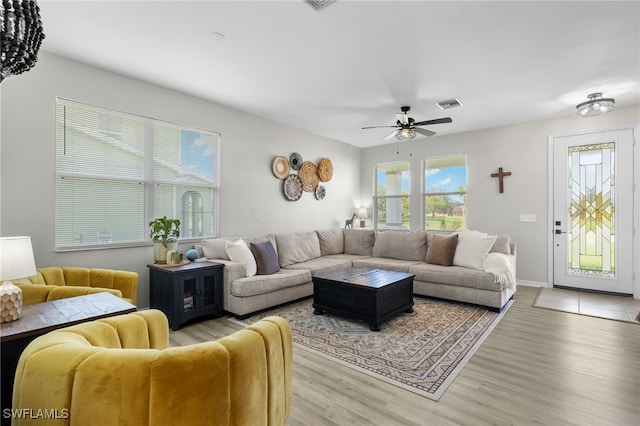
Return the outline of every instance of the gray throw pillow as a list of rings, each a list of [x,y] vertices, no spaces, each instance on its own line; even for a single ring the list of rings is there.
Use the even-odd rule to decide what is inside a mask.
[[[257,266],[257,275],[268,275],[279,271],[280,269],[277,253],[272,243],[268,241],[260,243],[250,243],[250,249],[255,258]]]
[[[434,234],[431,239],[431,242],[428,248],[426,256],[426,262],[430,264],[434,264],[446,266],[451,266],[453,263],[453,258],[456,250],[458,239],[458,235],[456,234],[445,236]]]
[[[498,235],[495,242],[489,251],[491,253],[498,252],[496,253],[501,253],[509,255],[511,254],[511,249],[510,245],[511,241],[510,236],[503,234],[502,235]]]

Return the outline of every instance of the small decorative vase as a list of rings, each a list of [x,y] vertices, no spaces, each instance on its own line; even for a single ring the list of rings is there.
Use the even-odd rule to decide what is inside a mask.
[[[4,281],[0,287],[0,323],[10,322],[20,318],[22,309],[22,290],[10,281]]]

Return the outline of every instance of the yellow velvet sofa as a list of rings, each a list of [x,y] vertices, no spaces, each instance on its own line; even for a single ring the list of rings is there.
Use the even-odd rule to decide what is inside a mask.
[[[146,310],[94,321],[54,331],[35,339],[22,353],[16,371],[13,396],[13,411],[28,414],[14,419],[12,425],[60,425],[103,426],[128,425],[137,426],[190,425],[280,426],[285,424],[290,411],[292,392],[292,338],[289,323],[281,317],[269,317],[219,340],[179,347],[169,347],[169,331],[167,317],[159,310]],[[48,417],[47,423],[35,417],[39,413]]]
[[[37,274],[31,277],[13,280],[13,283],[21,287],[23,294],[23,304],[26,305],[105,291],[112,293],[135,305],[137,301],[137,296],[139,276],[134,272],[109,269],[93,269],[77,267],[45,267],[37,269]]]

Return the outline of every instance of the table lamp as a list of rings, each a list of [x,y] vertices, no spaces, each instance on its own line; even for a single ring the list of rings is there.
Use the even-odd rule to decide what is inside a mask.
[[[22,290],[11,282],[12,279],[18,279],[32,276],[36,274],[36,269],[30,237],[2,237],[0,240],[0,281],[2,281],[2,285],[0,285],[0,323],[10,322],[16,320],[20,317],[22,309]]]
[[[359,208],[358,211],[357,215],[360,219],[360,227],[363,228],[365,227],[365,220],[368,216],[367,211],[367,209],[363,207],[361,208]]]

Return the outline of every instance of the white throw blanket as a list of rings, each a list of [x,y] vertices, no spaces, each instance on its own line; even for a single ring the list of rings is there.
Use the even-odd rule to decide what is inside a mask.
[[[483,263],[482,270],[493,275],[495,279],[495,282],[500,283],[511,289],[515,289],[516,284],[511,259],[508,255],[501,253],[489,253]]]

